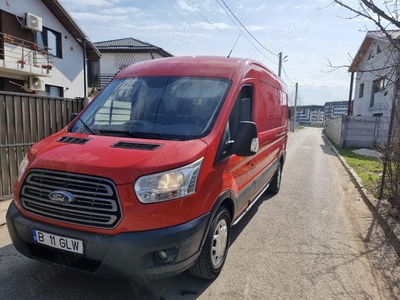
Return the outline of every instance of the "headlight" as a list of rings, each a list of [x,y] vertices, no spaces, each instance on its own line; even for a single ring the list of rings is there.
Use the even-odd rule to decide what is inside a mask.
[[[136,182],[134,188],[136,194],[140,202],[145,203],[152,203],[170,200],[189,195],[195,192],[197,184],[197,180],[203,159],[202,158],[189,165],[176,169],[160,173],[140,177]]]
[[[27,156],[26,154],[25,156],[21,162],[19,166],[18,173],[18,180],[19,182],[26,169],[28,165],[28,161]]]

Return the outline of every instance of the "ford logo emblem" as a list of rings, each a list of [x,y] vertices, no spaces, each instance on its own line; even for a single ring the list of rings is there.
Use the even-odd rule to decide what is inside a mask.
[[[55,202],[67,204],[72,202],[75,200],[75,196],[71,193],[64,191],[57,190],[52,192],[48,196],[50,200]]]

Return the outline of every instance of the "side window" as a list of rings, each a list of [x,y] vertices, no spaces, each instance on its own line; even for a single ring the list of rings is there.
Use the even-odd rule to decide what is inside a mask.
[[[239,122],[244,121],[252,121],[253,109],[253,86],[247,85],[243,86],[237,97],[229,118],[229,127],[230,139],[234,139],[235,135]]]
[[[364,83],[361,83],[359,89],[359,98],[362,98],[364,93]]]

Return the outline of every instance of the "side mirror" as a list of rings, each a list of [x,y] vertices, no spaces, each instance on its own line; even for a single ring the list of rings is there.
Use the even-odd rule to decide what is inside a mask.
[[[235,135],[234,144],[233,142],[232,149],[233,153],[239,156],[251,156],[256,154],[259,148],[259,141],[257,135],[257,127],[255,123],[247,121],[241,121],[238,125]]]
[[[71,113],[69,122],[71,122],[77,117],[78,113]]]

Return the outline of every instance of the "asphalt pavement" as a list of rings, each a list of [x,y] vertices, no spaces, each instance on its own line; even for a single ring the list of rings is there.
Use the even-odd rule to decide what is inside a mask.
[[[6,200],[0,201],[0,226],[5,224],[6,222],[6,213],[9,206],[12,200],[13,199],[8,199],[10,200]]]
[[[171,278],[152,280],[151,274],[125,280],[109,278],[103,279],[29,259],[18,253],[12,245],[6,226],[0,226],[0,282],[8,283],[0,286],[0,299],[139,299],[163,299],[167,300],[212,299],[246,300],[257,299],[400,299],[400,262],[399,257],[378,225],[377,220],[363,202],[363,198],[346,171],[322,135],[322,129],[305,128],[289,135],[287,161],[285,165],[281,191],[276,195],[264,194],[241,221],[232,228],[231,245],[225,266],[219,277],[212,281],[205,281],[192,276],[185,272]],[[1,202],[0,216],[2,220],[9,203]]]

